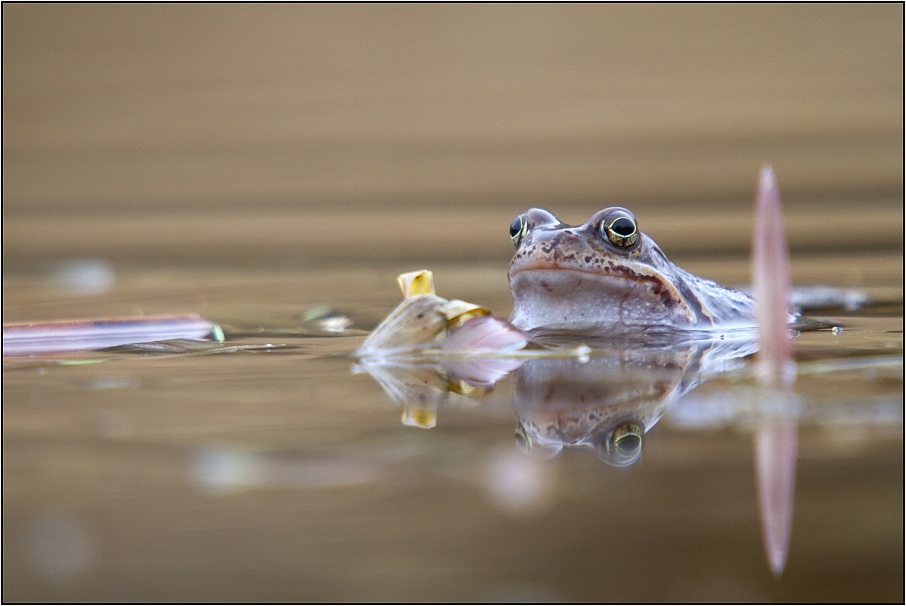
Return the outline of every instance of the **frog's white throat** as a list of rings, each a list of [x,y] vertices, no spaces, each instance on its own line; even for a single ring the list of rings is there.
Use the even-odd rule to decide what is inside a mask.
[[[623,329],[634,327],[692,325],[699,319],[675,288],[660,282],[640,279],[629,276],[607,275],[579,270],[558,268],[554,269],[527,269],[510,273],[510,285],[514,306],[510,321],[524,331],[543,326],[575,327],[593,325],[603,328]]]

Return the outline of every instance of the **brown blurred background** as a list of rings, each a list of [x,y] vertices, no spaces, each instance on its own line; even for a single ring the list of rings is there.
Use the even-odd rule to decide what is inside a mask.
[[[508,380],[478,406],[442,408],[430,433],[400,425],[400,411],[367,375],[351,376],[348,354],[362,338],[285,337],[316,309],[350,318],[356,331],[371,329],[400,301],[395,275],[424,267],[434,270],[440,295],[485,305],[506,316],[510,220],[531,205],[545,206],[569,223],[582,222],[604,205],[626,204],[673,261],[731,286],[746,283],[755,183],[763,161],[774,164],[783,194],[795,283],[894,290],[878,317],[848,318],[844,333],[812,333],[796,341],[804,361],[902,354],[903,198],[903,4],[430,4],[3,4],[3,321],[10,322],[150,314],[197,313],[224,326],[229,344],[289,344],[283,352],[171,356],[92,353],[102,364],[5,361],[3,377],[3,597],[17,602],[394,601],[898,602],[903,597],[902,366],[804,377],[797,386],[827,417],[802,428],[791,560],[782,580],[771,576],[762,553],[750,436],[745,428],[682,430],[663,422],[646,436],[644,463],[631,470],[606,469],[588,453],[566,453],[551,462],[550,509],[531,519],[500,511],[485,494],[498,486],[487,465],[516,455]],[[262,469],[260,484],[213,490],[205,474],[225,460],[224,469]]]
[[[823,210],[865,206],[859,230],[868,240],[815,229],[811,246],[901,246],[903,182],[903,6],[899,4],[705,5],[110,5],[3,4],[3,269],[26,269],[41,261],[74,255],[173,262],[269,263],[297,259],[381,260],[416,253],[506,259],[510,252],[505,233],[512,216],[532,205],[544,205],[569,222],[580,222],[599,207],[617,203],[632,207],[653,236],[708,250],[745,249],[748,216],[758,169],[765,160],[774,164],[793,222],[804,235]],[[689,227],[707,234],[711,212],[724,212],[730,226],[691,243],[657,222],[663,211],[675,212],[684,205],[699,212]]]

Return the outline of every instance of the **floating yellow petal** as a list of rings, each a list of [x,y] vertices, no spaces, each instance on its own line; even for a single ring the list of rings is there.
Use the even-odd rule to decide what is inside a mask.
[[[402,291],[404,300],[417,295],[435,294],[433,279],[433,273],[428,270],[420,270],[418,271],[405,273],[398,276],[398,283]]]

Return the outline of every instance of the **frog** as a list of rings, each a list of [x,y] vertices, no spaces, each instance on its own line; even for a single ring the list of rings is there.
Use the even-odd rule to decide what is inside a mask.
[[[636,217],[626,208],[613,206],[597,211],[586,222],[576,226],[567,225],[546,209],[533,208],[515,218],[510,227],[510,236],[516,250],[507,273],[514,306],[509,321],[521,330],[555,329],[615,333],[645,330],[719,330],[756,327],[755,302],[749,295],[697,276],[672,263],[653,239],[640,231]]]

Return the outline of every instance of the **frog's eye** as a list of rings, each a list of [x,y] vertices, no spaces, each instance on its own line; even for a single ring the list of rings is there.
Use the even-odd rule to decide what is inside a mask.
[[[527,214],[524,213],[516,217],[511,224],[510,229],[510,236],[514,246],[518,247],[522,240],[528,232],[528,219]]]
[[[636,244],[639,238],[639,233],[636,221],[632,216],[625,212],[619,211],[608,214],[601,222],[599,228],[600,233],[602,237],[614,245],[623,248],[629,248]]]

